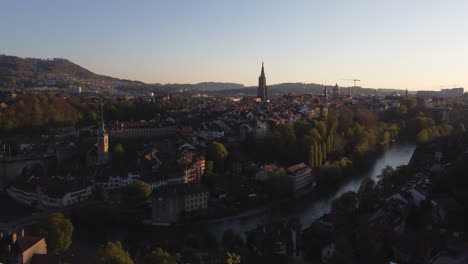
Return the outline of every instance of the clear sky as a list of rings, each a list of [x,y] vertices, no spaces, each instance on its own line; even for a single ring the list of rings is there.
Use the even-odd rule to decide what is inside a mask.
[[[294,82],[337,83],[343,86],[352,85],[352,81],[341,80],[355,78],[362,79],[361,86],[379,88],[440,89],[440,85],[468,87],[468,0],[235,0],[0,0],[0,54],[46,58],[59,57],[66,58],[97,73],[147,82],[172,83],[193,83],[205,81],[235,82],[250,85],[257,85],[261,62],[265,61],[267,83]]]

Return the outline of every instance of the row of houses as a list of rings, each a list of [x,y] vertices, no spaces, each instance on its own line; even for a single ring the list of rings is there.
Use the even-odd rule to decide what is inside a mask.
[[[9,196],[19,203],[39,208],[48,208],[46,207],[58,208],[70,206],[87,200],[92,196],[93,186],[92,184],[83,182],[66,180],[58,178],[53,178],[49,179],[43,178],[37,178],[33,176],[28,179],[19,179],[8,187],[6,191]]]

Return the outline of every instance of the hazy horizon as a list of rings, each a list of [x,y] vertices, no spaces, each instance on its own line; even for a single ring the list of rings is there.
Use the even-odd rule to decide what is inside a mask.
[[[379,88],[421,90],[439,90],[442,85],[447,88],[464,87],[468,84],[468,16],[468,1],[373,1],[369,0],[351,1],[340,0],[324,1],[196,1],[142,1],[137,3],[124,1],[94,1],[66,2],[56,0],[44,1],[2,1],[0,30],[2,37],[0,53],[20,57],[65,58],[96,73],[124,79],[137,80],[147,83],[180,83],[225,82],[256,86],[263,60],[268,85],[291,82],[314,83],[350,87],[354,82],[345,79],[361,79],[360,86],[367,88]]]

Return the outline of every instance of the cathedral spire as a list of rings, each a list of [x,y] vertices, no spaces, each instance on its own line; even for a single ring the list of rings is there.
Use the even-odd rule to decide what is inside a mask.
[[[267,102],[268,98],[268,93],[266,83],[266,79],[264,69],[264,64],[262,61],[262,65],[261,74],[259,77],[259,84],[257,92],[257,95],[260,99],[261,97],[262,102]]]

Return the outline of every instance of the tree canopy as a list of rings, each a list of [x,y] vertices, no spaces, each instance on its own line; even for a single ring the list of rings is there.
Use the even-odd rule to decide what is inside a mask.
[[[215,141],[211,141],[207,146],[207,157],[208,159],[213,161],[216,169],[220,170],[223,166],[224,161],[228,155],[228,152],[223,144]]]
[[[354,212],[357,208],[358,204],[358,197],[356,193],[351,191],[350,191],[343,194],[337,199],[335,199],[332,203],[332,210],[333,212],[342,214],[343,213],[350,213]]]
[[[145,256],[142,263],[145,264],[177,264],[181,258],[181,255],[178,253],[172,255],[168,252],[160,248],[157,248],[157,249],[153,251],[148,255]]]
[[[108,242],[105,246],[101,247],[97,252],[96,257],[96,264],[134,264],[133,260],[131,258],[129,253],[123,249],[122,243],[118,242]]]
[[[138,180],[126,186],[122,189],[122,197],[125,203],[130,206],[139,206],[143,204],[150,196],[152,192],[152,191],[150,187],[147,183]]]
[[[49,253],[58,254],[66,250],[72,245],[72,237],[74,228],[72,223],[69,219],[65,218],[63,214],[59,213],[53,213],[42,221],[41,221],[39,225],[40,229],[40,234],[45,237],[46,242]]]

